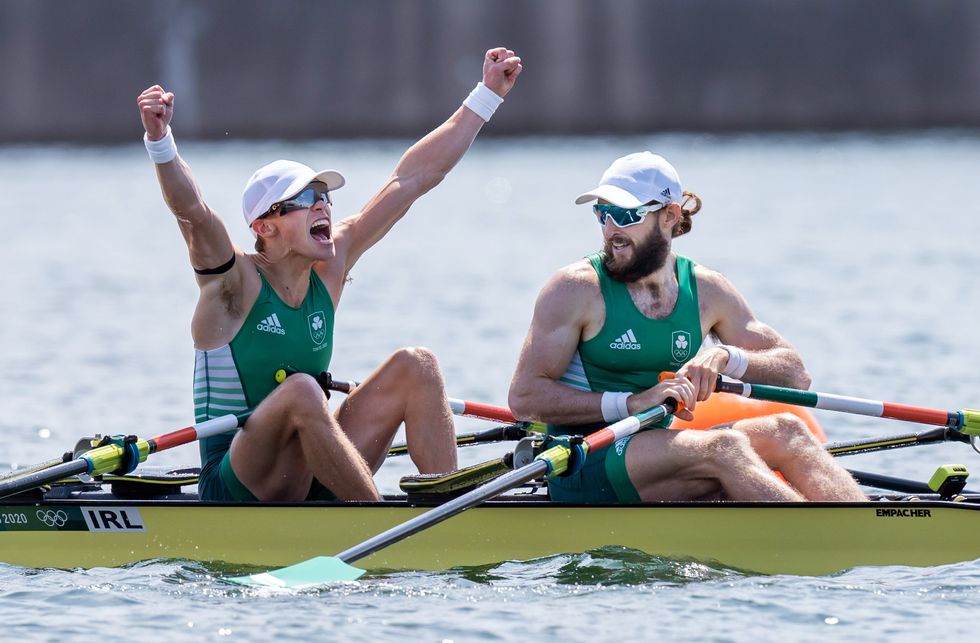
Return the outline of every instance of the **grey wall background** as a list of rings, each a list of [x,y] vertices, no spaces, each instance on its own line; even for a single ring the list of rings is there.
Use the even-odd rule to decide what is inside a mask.
[[[881,129],[980,125],[980,1],[969,0],[276,0],[0,0],[0,142],[128,140],[141,132],[134,99],[143,88],[157,81],[178,94],[175,127],[181,138],[416,135],[442,120],[479,80],[482,53],[491,46],[505,43],[523,56],[526,72],[488,134],[620,133],[671,130]]]

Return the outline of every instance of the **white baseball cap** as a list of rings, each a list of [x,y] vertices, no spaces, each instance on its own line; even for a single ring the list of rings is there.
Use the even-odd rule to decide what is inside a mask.
[[[636,208],[653,201],[666,204],[682,202],[682,187],[676,170],[665,158],[647,151],[627,155],[615,160],[603,174],[597,187],[577,197],[574,203],[581,204],[601,198],[617,206],[625,208]]]
[[[277,160],[258,169],[247,182],[242,195],[243,215],[248,226],[259,217],[268,212],[272,205],[294,196],[300,192],[310,183],[314,181],[324,182],[330,191],[340,188],[345,184],[345,177],[335,170],[324,170],[317,172],[302,163],[286,160]]]

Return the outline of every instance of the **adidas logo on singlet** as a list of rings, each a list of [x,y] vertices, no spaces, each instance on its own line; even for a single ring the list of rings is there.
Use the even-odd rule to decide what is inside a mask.
[[[609,348],[620,350],[641,350],[641,345],[630,328],[619,338],[609,344]]]
[[[276,313],[274,313],[264,320],[256,325],[257,330],[268,332],[281,335],[285,335],[286,334],[280,322]]]

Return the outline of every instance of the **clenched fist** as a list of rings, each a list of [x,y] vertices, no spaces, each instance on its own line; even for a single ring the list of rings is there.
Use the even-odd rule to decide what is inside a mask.
[[[519,57],[513,51],[503,47],[497,47],[486,52],[483,67],[483,83],[502,98],[511,90],[523,68]]]
[[[146,131],[149,140],[159,140],[164,137],[173,115],[174,93],[166,92],[160,85],[154,85],[141,93],[137,101],[143,125]]]

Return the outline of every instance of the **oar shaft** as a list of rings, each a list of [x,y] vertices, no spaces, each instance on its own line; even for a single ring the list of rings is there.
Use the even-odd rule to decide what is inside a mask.
[[[76,459],[39,471],[35,472],[0,483],[0,498],[12,495],[48,484],[54,481],[86,473],[89,466],[88,462],[80,459]]]
[[[243,423],[249,416],[251,412],[238,415],[230,414],[211,419],[171,432],[154,437],[149,440],[153,445],[151,453],[168,449],[224,433],[232,430]]]
[[[716,386],[716,391],[734,394],[749,398],[778,402],[807,407],[875,417],[887,418],[959,429],[963,424],[964,420],[962,412],[926,408],[860,398],[767,385],[723,381],[720,377]]]
[[[840,456],[853,455],[874,452],[890,449],[952,441],[969,442],[969,437],[944,427],[921,432],[884,438],[874,438],[825,444],[825,449],[834,456]]]
[[[529,435],[529,423],[517,423],[497,427],[474,433],[456,436],[456,443],[458,447],[506,441],[517,441]],[[390,446],[388,457],[408,454],[408,447],[406,443],[400,443]]]
[[[62,457],[54,458],[45,462],[32,465],[28,467],[13,470],[0,476],[0,483],[19,478],[40,471],[45,470],[62,463],[66,461],[65,457],[70,458],[72,454],[68,453]]]
[[[340,553],[335,557],[349,564],[503,493],[535,478],[546,475],[559,475],[567,470],[570,451],[567,446],[557,445],[538,455],[530,464],[506,474],[478,488],[373,537]],[[674,412],[676,408],[675,400],[667,400],[665,403],[619,421],[584,437],[587,455],[595,452],[624,437],[628,436]]]
[[[111,472],[119,468],[127,455],[129,449],[119,444],[112,443],[94,448],[67,462],[30,474],[0,483],[0,498],[45,485],[62,479],[84,474],[95,476]],[[139,462],[143,462],[149,454],[171,448],[232,430],[247,418],[248,414],[239,416],[228,414],[148,439],[137,439],[134,444],[139,456]]]
[[[508,473],[474,490],[398,525],[336,555],[341,560],[349,564],[356,561],[458,514],[467,509],[547,473],[549,464],[542,460],[537,460],[526,466]]]
[[[514,423],[518,421],[509,408],[500,406],[454,398],[448,398],[451,410],[454,415],[463,416]],[[324,372],[316,377],[318,383],[326,390],[340,392],[349,395],[362,383],[355,381],[334,379],[330,373]]]
[[[518,421],[509,408],[499,406],[453,398],[449,398],[450,407],[454,415],[467,416],[513,423]]]

